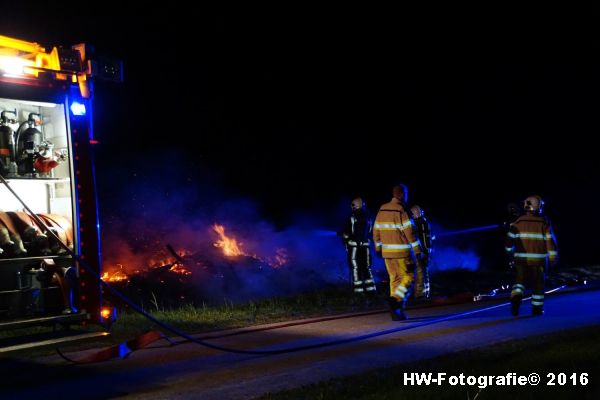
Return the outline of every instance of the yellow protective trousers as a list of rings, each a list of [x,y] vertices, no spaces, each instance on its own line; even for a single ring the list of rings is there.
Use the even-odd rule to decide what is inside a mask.
[[[536,266],[530,265],[522,265],[516,264],[516,276],[515,283],[512,288],[511,298],[518,297],[523,297],[526,287],[527,286],[531,287],[533,293],[531,302],[532,306],[543,307],[544,301],[545,271],[545,266],[543,265]]]
[[[423,296],[428,297],[430,294],[429,266],[429,258],[426,254],[423,258],[420,265],[416,266],[415,273],[415,296],[419,297]]]
[[[390,289],[390,296],[400,301],[403,301],[408,298],[409,290],[414,279],[415,265],[411,259],[405,258],[385,258],[385,264],[389,275]]]

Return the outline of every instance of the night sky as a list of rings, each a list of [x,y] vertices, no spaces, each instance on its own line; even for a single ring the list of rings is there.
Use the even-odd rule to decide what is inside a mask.
[[[105,213],[116,212],[115,204],[131,201],[123,188],[134,181],[151,181],[158,190],[185,190],[189,186],[214,187],[222,197],[242,197],[255,200],[263,216],[282,228],[303,214],[322,219],[323,226],[333,228],[353,195],[363,195],[372,211],[390,198],[391,184],[406,182],[411,190],[411,202],[423,205],[430,218],[451,230],[503,222],[506,204],[536,193],[543,196],[556,231],[565,265],[600,262],[596,247],[600,203],[598,147],[591,142],[598,133],[598,64],[590,61],[596,45],[561,34],[566,25],[555,24],[551,30],[531,28],[533,35],[523,36],[507,22],[490,36],[481,34],[490,19],[487,13],[468,26],[442,12],[435,19],[426,12],[389,15],[382,10],[376,13],[282,12],[275,10],[215,14],[170,7],[109,16],[99,2],[93,14],[47,18],[40,13],[14,12],[10,18],[3,14],[2,34],[47,44],[93,42],[98,52],[125,60],[125,84],[97,84],[96,129],[101,202]]]

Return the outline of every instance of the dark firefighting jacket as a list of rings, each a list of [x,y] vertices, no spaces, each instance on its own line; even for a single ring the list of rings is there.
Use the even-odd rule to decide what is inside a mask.
[[[373,231],[373,237],[375,242],[376,250],[381,251],[383,258],[411,258],[414,253],[416,255],[421,253],[421,248],[420,243],[414,232],[414,223],[398,199],[393,198],[390,202],[381,206],[375,220]]]
[[[416,235],[419,240],[422,247],[422,251],[426,254],[430,253],[432,249],[432,245],[431,228],[429,221],[427,220],[425,216],[421,216],[421,217],[414,219]]]
[[[360,211],[354,212],[352,214],[347,220],[342,233],[342,237],[345,245],[350,246],[369,246],[372,233],[372,223],[367,212],[361,209]]]
[[[557,261],[558,256],[556,242],[551,225],[548,219],[542,216],[532,215],[527,214],[520,217],[510,225],[507,235],[506,242],[506,251],[513,256],[516,262],[522,265],[527,265],[536,266],[545,265],[548,259],[550,266],[555,266]]]

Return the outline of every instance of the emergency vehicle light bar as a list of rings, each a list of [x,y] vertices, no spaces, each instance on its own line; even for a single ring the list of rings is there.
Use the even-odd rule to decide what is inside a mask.
[[[69,47],[53,47],[50,52],[37,43],[25,41],[0,35],[0,78],[4,77],[25,80],[30,79],[39,80],[51,78],[55,80],[68,81],[79,84],[82,96],[86,98],[90,97],[90,91],[87,82],[88,76],[107,81],[124,82],[123,62],[112,58],[102,57],[93,60],[85,53],[89,50],[85,44],[79,44]]]
[[[37,72],[36,68],[41,68],[56,71],[61,71],[58,53],[58,50],[55,46],[49,54],[45,49],[35,42],[28,42],[0,35],[0,69],[14,75],[32,75],[37,77]]]
[[[23,84],[33,80],[48,80],[69,81],[73,83],[79,83],[81,93],[83,97],[90,97],[89,88],[87,84],[87,70],[84,65],[81,49],[82,45],[74,46],[70,48],[61,48],[53,47],[49,53],[45,48],[34,42],[29,42],[0,35],[0,79],[3,77],[18,80],[13,82],[17,83],[21,79]]]

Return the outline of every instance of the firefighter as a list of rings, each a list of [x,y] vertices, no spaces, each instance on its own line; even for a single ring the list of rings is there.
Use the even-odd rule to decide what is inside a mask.
[[[519,217],[523,215],[523,211],[520,205],[515,203],[511,203],[507,205],[506,212],[506,219],[504,223],[504,227],[505,226],[507,230],[510,226],[510,224],[514,223]]]
[[[430,261],[430,256],[433,250],[432,245],[433,242],[431,232],[431,227],[429,222],[425,216],[424,212],[420,206],[416,205],[411,208],[411,215],[415,224],[415,233],[421,244],[422,257],[419,268],[416,269],[415,284],[415,298],[430,298],[430,286],[428,266]]]
[[[405,303],[409,296],[409,290],[414,279],[415,264],[420,263],[421,245],[414,233],[414,222],[406,210],[406,204],[408,200],[408,188],[403,183],[393,187],[392,193],[393,197],[390,202],[381,206],[375,220],[373,235],[377,253],[383,257],[389,275],[390,289],[390,296],[389,301],[392,320],[405,320],[406,316],[404,312]]]
[[[376,294],[376,287],[371,268],[370,241],[370,237],[372,233],[372,223],[369,217],[364,201],[360,197],[356,197],[351,203],[351,207],[352,213],[347,220],[342,233],[342,237],[347,253],[348,262],[352,276],[352,284],[354,293],[361,294]]]
[[[518,315],[526,284],[531,286],[533,290],[532,299],[532,315],[543,315],[545,271],[549,263],[552,268],[557,264],[557,246],[550,222],[543,214],[544,202],[540,196],[530,196],[524,200],[525,214],[518,218],[510,225],[506,241],[506,251],[513,258],[516,271],[516,279],[511,291],[511,312],[514,316]]]

